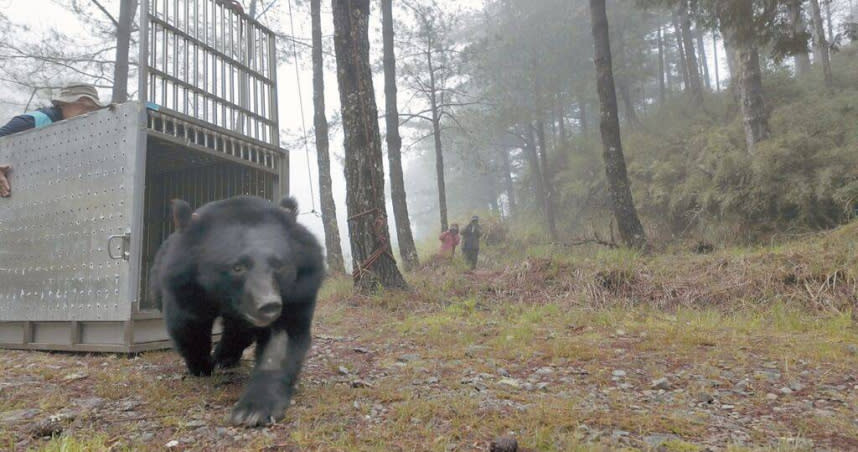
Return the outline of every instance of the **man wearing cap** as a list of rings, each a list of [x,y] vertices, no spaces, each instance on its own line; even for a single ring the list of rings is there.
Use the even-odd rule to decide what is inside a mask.
[[[480,227],[478,221],[479,220],[478,216],[473,216],[467,227],[463,230],[462,235],[463,240],[462,251],[471,270],[475,269],[477,263],[479,248],[479,242],[481,234]]]
[[[0,128],[0,137],[31,129],[44,127],[53,123],[97,110],[105,107],[100,103],[97,90],[91,84],[75,83],[63,87],[58,96],[52,99],[53,106],[39,109],[14,117],[5,125]],[[0,164],[0,197],[8,197],[11,193],[11,187],[7,177],[11,170],[11,165],[5,164]]]

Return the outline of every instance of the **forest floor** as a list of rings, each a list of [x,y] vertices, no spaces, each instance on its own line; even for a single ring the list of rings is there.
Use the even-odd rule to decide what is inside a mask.
[[[247,380],[251,362],[209,378],[189,378],[177,354],[165,350],[133,356],[0,351],[0,448],[11,450],[340,450],[344,451],[489,450],[490,441],[503,436],[516,438],[522,450],[858,450],[858,332],[850,315],[858,281],[858,224],[772,248],[717,250],[708,256],[676,251],[641,257],[625,251],[511,247],[503,250],[487,248],[479,271],[466,273],[460,264],[427,266],[408,276],[414,290],[366,297],[352,295],[347,279],[328,280],[317,310],[313,344],[293,404],[282,422],[264,429],[231,428],[223,421]]]

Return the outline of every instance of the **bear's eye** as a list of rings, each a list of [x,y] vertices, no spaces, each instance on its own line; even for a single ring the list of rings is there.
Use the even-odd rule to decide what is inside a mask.
[[[233,273],[239,274],[243,273],[247,270],[247,266],[239,263],[240,264],[234,264],[231,269]]]

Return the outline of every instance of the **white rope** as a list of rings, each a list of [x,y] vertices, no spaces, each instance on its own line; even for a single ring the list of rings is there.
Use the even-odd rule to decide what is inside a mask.
[[[303,100],[300,79],[300,74],[298,64],[298,57],[295,39],[295,33],[292,9],[292,1],[287,1],[288,7],[290,26],[290,31],[293,38],[292,41],[293,54],[300,113],[305,153],[308,176],[310,184],[311,203],[312,209],[309,213],[316,214],[315,198],[310,160],[310,153],[307,136],[307,132],[304,115]]]

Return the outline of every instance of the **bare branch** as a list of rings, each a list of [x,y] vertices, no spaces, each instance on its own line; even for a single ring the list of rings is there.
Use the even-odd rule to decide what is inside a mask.
[[[109,19],[114,25],[114,26],[118,28],[119,26],[118,22],[101,3],[97,0],[89,0],[98,7]]]

